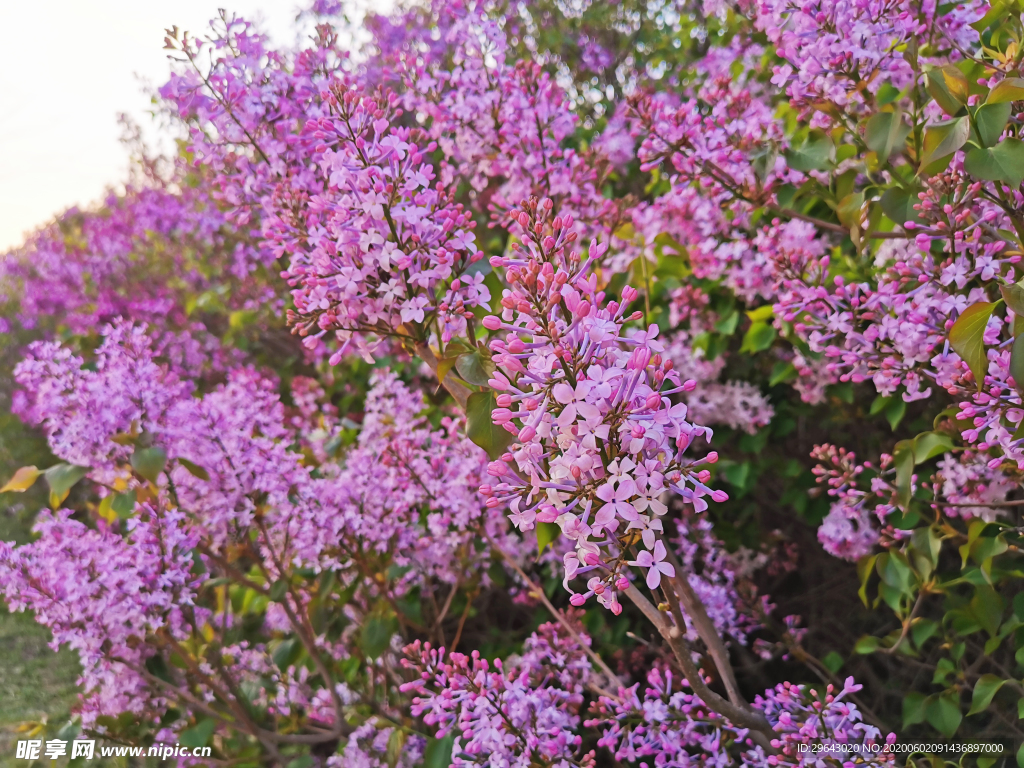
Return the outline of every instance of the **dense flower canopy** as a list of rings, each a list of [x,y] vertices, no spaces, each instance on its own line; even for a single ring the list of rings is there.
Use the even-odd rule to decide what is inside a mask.
[[[411,2],[364,20],[358,37],[342,4],[318,0],[299,17],[312,33],[300,47],[277,47],[251,23],[224,11],[202,35],[167,31],[173,71],[154,99],[183,137],[176,158],[145,158],[128,190],[41,228],[0,262],[1,350],[12,374],[0,378],[3,431],[46,438],[34,464],[0,458],[33,526],[31,540],[0,544],[0,592],[10,610],[29,610],[82,664],[75,732],[125,743],[210,746],[216,760],[238,765],[523,768],[894,764],[897,734],[930,743],[1019,742],[1024,650],[1020,507],[1024,464],[1024,91],[1019,4],[906,0],[561,3]]]

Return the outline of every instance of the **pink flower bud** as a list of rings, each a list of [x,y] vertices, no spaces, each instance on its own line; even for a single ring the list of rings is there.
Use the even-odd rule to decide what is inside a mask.
[[[729,497],[727,493],[721,490],[716,490],[712,492],[711,496],[714,501],[719,503],[727,501]]]
[[[496,401],[496,405],[503,408],[508,408],[512,403],[512,399],[511,395],[507,394],[502,394],[497,396]]]
[[[661,404],[661,396],[657,393],[651,393],[647,398],[645,404],[646,408],[650,410],[654,410],[659,408]]]
[[[685,381],[683,385],[683,391],[687,392],[691,392],[695,390],[697,384],[696,380],[690,379]]]
[[[624,576],[620,576],[615,584],[616,588],[621,591],[628,589],[629,585],[628,579]]]
[[[583,606],[586,602],[586,598],[583,594],[575,593],[570,598],[570,602],[573,606],[578,607]]]
[[[489,315],[482,320],[482,324],[489,330],[496,331],[501,327],[502,323],[499,317]]]
[[[717,451],[710,451],[706,457],[706,461],[712,464],[717,463],[718,459],[719,459],[719,455]]]
[[[491,496],[493,493],[493,489],[491,485],[484,484],[479,487],[479,493],[484,496]]]
[[[585,562],[589,565],[596,565],[601,562],[600,558],[598,554],[594,552],[587,552],[584,557]]]
[[[519,432],[518,439],[522,442],[529,442],[537,435],[536,430],[534,427],[527,425]]]

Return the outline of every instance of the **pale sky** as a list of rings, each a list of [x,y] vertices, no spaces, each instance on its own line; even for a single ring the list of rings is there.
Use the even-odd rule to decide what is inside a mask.
[[[263,27],[277,43],[295,42],[294,22],[299,6],[298,0],[0,0],[0,253],[23,240],[23,235],[72,205],[86,205],[100,198],[107,187],[120,184],[127,174],[127,155],[119,140],[118,114],[124,111],[141,123],[153,123],[146,111],[151,108],[140,83],[160,84],[169,72],[168,52],[163,49],[164,29],[176,24],[181,30],[204,32],[220,6],[251,19],[263,18]]]

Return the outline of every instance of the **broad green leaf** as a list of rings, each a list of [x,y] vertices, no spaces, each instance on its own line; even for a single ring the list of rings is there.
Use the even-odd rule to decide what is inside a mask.
[[[1008,101],[999,103],[987,104],[978,109],[975,115],[975,127],[983,147],[992,147],[998,142],[1006,125],[1011,113],[1012,106]]]
[[[926,85],[928,92],[944,111],[951,116],[955,115],[967,104],[969,85],[964,74],[954,66],[948,65],[927,72]]]
[[[784,151],[785,156],[788,166],[798,171],[825,170],[834,156],[835,148],[831,138],[819,131],[811,133],[802,145]]]
[[[135,489],[127,492],[114,495],[111,502],[111,509],[119,518],[123,519],[129,517],[134,510],[137,495]]]
[[[182,732],[177,740],[181,745],[193,748],[206,746],[215,729],[216,721],[210,717],[201,721],[195,726]]]
[[[1009,373],[1013,378],[1018,390],[1024,390],[1024,334],[1020,334],[1015,338],[1012,346],[1009,367]]]
[[[994,104],[1024,100],[1024,79],[1017,77],[1009,77],[997,84],[991,91],[986,101],[986,104]]]
[[[876,153],[880,163],[885,163],[894,151],[903,145],[910,131],[910,127],[903,122],[901,114],[897,112],[881,112],[874,115],[867,121],[865,128],[865,142],[868,148]]]
[[[302,646],[298,638],[291,637],[281,641],[272,654],[272,660],[279,669],[285,670],[297,660],[302,650]]]
[[[781,383],[792,381],[798,377],[797,371],[793,363],[789,363],[780,361],[773,367],[769,381],[769,386],[773,387]]]
[[[959,703],[958,696],[955,692],[947,691],[929,702],[925,708],[927,721],[942,734],[948,738],[952,737],[957,730],[963,718]]]
[[[867,586],[871,575],[874,571],[874,568],[878,555],[868,555],[859,559],[857,563],[857,571],[860,583],[858,594],[866,607],[869,603],[867,596]]]
[[[915,210],[913,206],[921,203],[916,193],[912,193],[897,187],[893,187],[885,192],[879,200],[883,213],[890,219],[901,227],[908,221],[920,222],[919,211]]]
[[[973,148],[966,154],[963,168],[975,178],[992,181],[1003,181],[1014,187],[1019,186],[1024,179],[1024,144],[1020,140],[1007,138],[993,148]]]
[[[831,651],[826,655],[821,660],[824,665],[832,674],[836,674],[843,665],[844,661],[843,657],[835,651]]]
[[[288,583],[287,579],[281,578],[273,583],[269,591],[269,600],[276,602],[281,602],[285,597],[288,591]]]
[[[918,692],[911,692],[904,696],[902,708],[903,728],[905,729],[911,725],[917,724],[923,722],[925,718],[925,709],[928,699],[925,694]]]
[[[966,363],[974,376],[979,392],[984,382],[984,377],[988,367],[988,362],[983,341],[984,331],[996,305],[994,302],[980,302],[967,307],[951,328],[949,338],[951,346]]]
[[[891,403],[894,399],[895,396],[891,395],[888,396],[878,395],[874,398],[869,410],[869,415],[874,416],[884,411]]]
[[[422,761],[422,768],[449,768],[454,743],[455,735],[452,733],[442,739],[430,738],[427,742]]]
[[[560,527],[555,523],[550,523],[538,522],[536,527],[538,551],[538,555],[542,553],[544,549],[560,535],[561,531]]]
[[[993,674],[983,674],[975,684],[972,697],[972,704],[968,712],[968,716],[980,713],[987,709],[995,695],[1007,681]]]
[[[1000,293],[1006,304],[1017,316],[1024,317],[1024,287],[1019,283],[1000,285]]]
[[[915,464],[913,447],[909,445],[899,448],[899,443],[894,453],[894,460],[896,471],[897,504],[905,511],[911,502],[913,471]],[[901,444],[909,442],[901,441]]]
[[[457,360],[454,356],[449,358],[442,358],[437,361],[437,369],[436,374],[439,384],[443,384],[446,377],[453,367],[455,367]]]
[[[859,638],[854,647],[854,653],[865,655],[875,652],[879,647],[879,638],[870,635]]]
[[[1016,762],[1019,768],[1024,768],[1024,744],[1023,742],[1017,751],[1015,757]]]
[[[360,648],[367,657],[374,659],[379,658],[386,651],[397,628],[397,622],[391,614],[383,614],[375,612],[370,615],[363,625],[360,635]]]
[[[137,450],[132,454],[130,461],[132,467],[140,476],[151,482],[155,483],[166,465],[167,457],[166,451],[161,446],[153,446],[149,448]]]
[[[916,464],[920,464],[935,456],[940,455],[952,449],[953,445],[951,439],[945,434],[934,432],[925,432],[917,435],[914,440],[914,456]]]
[[[864,196],[863,191],[846,195],[839,203],[836,208],[836,214],[842,224],[850,229],[859,225],[864,201]]]
[[[968,140],[970,133],[970,125],[968,117],[963,117],[930,125],[925,128],[923,151],[920,161],[921,168],[925,168],[935,161],[950,155],[960,149]]]
[[[10,481],[9,481],[0,489],[0,493],[11,492],[24,492],[32,486],[43,472],[34,466],[26,466],[18,469]]]
[[[467,405],[467,435],[471,441],[484,449],[492,460],[497,460],[516,437],[503,428],[493,423],[491,414],[495,407],[495,397],[493,392],[489,390],[470,395]]]
[[[764,322],[754,322],[745,334],[741,345],[740,352],[756,353],[767,349],[775,339],[776,331],[774,327]]]
[[[87,474],[90,468],[62,463],[53,466],[47,469],[44,474],[50,489],[50,500],[51,506],[56,507],[66,499],[72,487]]]
[[[895,397],[887,406],[884,413],[886,418],[890,425],[891,429],[895,430],[903,418],[906,412],[906,403],[902,397]]]
[[[206,481],[209,481],[210,477],[206,469],[199,466],[187,459],[179,457],[177,460],[188,472],[199,479]]]
[[[753,322],[765,322],[774,317],[774,308],[772,304],[766,304],[746,312],[747,317]]]
[[[456,368],[459,374],[466,382],[478,386],[487,386],[487,382],[493,375],[495,368],[490,356],[483,350],[477,349],[458,356],[456,363]]]

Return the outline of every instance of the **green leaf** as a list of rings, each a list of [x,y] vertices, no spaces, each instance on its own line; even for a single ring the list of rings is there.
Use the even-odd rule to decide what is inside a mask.
[[[140,476],[151,482],[155,483],[166,465],[167,457],[166,451],[160,446],[153,447],[137,450],[132,454],[130,461],[133,468]]]
[[[844,661],[843,657],[835,651],[832,651],[822,658],[822,662],[827,669],[833,674],[836,674],[843,665]]]
[[[925,709],[927,721],[942,734],[948,738],[952,737],[957,730],[963,718],[959,703],[957,693],[947,691],[928,703]]]
[[[857,563],[857,570],[860,583],[860,587],[858,593],[864,605],[868,606],[869,602],[867,596],[867,586],[871,575],[874,571],[874,568],[878,555],[868,555],[859,559]]]
[[[134,489],[125,493],[116,494],[113,498],[111,504],[111,509],[116,513],[119,518],[124,519],[130,516],[134,510],[136,502],[136,492]]]
[[[782,361],[776,363],[772,370],[769,381],[769,387],[777,386],[777,384],[789,382],[797,378],[798,374],[794,364]]]
[[[867,121],[865,128],[865,142],[868,148],[876,153],[880,163],[885,163],[895,149],[903,145],[910,131],[910,127],[903,122],[900,112],[881,112],[874,115]]]
[[[952,449],[953,445],[951,439],[945,434],[934,432],[925,432],[917,435],[914,440],[914,456],[916,464],[920,464],[934,457],[942,454]]]
[[[979,108],[975,114],[975,127],[983,147],[992,147],[998,142],[1011,114],[1012,105],[1008,102],[987,104]]]
[[[550,523],[538,522],[536,526],[538,551],[538,556],[542,553],[544,549],[560,535],[561,531],[560,527],[555,523]]]
[[[927,73],[926,85],[928,92],[944,111],[951,116],[956,114],[967,104],[969,92],[969,84],[962,72],[954,66],[947,65],[941,68],[933,69]]]
[[[875,652],[879,647],[879,638],[870,635],[859,638],[854,647],[854,653],[865,655]]]
[[[1022,743],[1015,755],[1015,759],[1019,768],[1024,768],[1024,743]]]
[[[912,492],[912,483],[913,471],[915,464],[913,446],[906,445],[902,448],[898,447],[908,441],[901,441],[894,452],[894,461],[896,472],[897,504],[905,511],[910,503]]]
[[[301,644],[298,638],[291,637],[282,641],[272,653],[272,659],[276,666],[283,671],[285,670],[297,660],[303,649]]]
[[[911,725],[917,724],[923,722],[925,718],[925,708],[928,698],[923,693],[917,692],[911,692],[904,696],[902,707],[903,727],[905,729]]]
[[[734,309],[727,316],[715,323],[714,327],[717,332],[724,335],[732,335],[735,331],[738,325],[740,315],[738,311]]]
[[[1018,390],[1024,390],[1024,334],[1020,334],[1015,338],[1012,346],[1009,367],[1009,373],[1012,376]]]
[[[396,630],[396,622],[394,617],[388,614],[375,613],[367,619],[362,628],[360,636],[360,648],[367,657],[375,659],[380,657],[387,649]]]
[[[1007,306],[1019,317],[1024,317],[1024,287],[1019,283],[1008,284],[1000,285],[1000,293]]]
[[[970,133],[970,126],[968,117],[964,117],[930,125],[925,128],[924,137],[923,153],[919,163],[923,169],[938,159],[946,157],[960,149],[968,140]]]
[[[768,348],[776,337],[776,331],[774,327],[764,322],[754,322],[745,334],[741,345],[740,352],[756,353],[764,350]]]
[[[467,406],[467,435],[471,441],[484,449],[492,460],[496,460],[504,453],[506,448],[512,443],[515,437],[503,428],[493,423],[491,414],[495,407],[495,397],[493,392],[489,390],[469,395]]]
[[[448,374],[455,365],[458,360],[454,356],[449,358],[442,358],[437,361],[437,369],[436,374],[438,382],[442,385]]]
[[[993,674],[986,674],[981,676],[975,684],[973,692],[971,708],[968,712],[968,716],[980,713],[987,709],[995,695],[1007,681]]]
[[[310,768],[318,761],[311,755],[301,755],[293,759],[288,762],[286,768]]]
[[[1020,140],[1007,138],[993,148],[974,148],[967,153],[964,163],[964,170],[976,178],[991,181],[1001,181],[1015,187],[1019,186],[1024,179],[1024,144]]]
[[[994,104],[1024,100],[1024,79],[1017,77],[1008,77],[1003,80],[994,87],[986,100],[986,104]]]
[[[20,467],[11,479],[0,489],[0,493],[11,492],[24,492],[32,486],[43,472],[34,466]]]
[[[466,382],[478,386],[485,387],[496,369],[489,354],[484,350],[477,349],[458,356],[456,360],[456,369],[459,374]]]
[[[823,170],[827,168],[834,154],[835,148],[831,139],[825,133],[814,130],[800,146],[787,149],[784,154],[789,167],[799,171]]]
[[[983,341],[984,331],[996,305],[994,302],[978,302],[966,308],[951,328],[949,338],[951,346],[968,365],[975,379],[978,392],[981,389],[988,366],[988,362]]]
[[[177,460],[188,472],[199,479],[209,482],[210,476],[206,469],[199,466],[187,459],[179,457]]]
[[[72,487],[87,474],[90,468],[62,463],[48,468],[44,473],[45,477],[50,489],[50,500],[51,506],[56,507],[66,499]]]
[[[836,208],[836,214],[842,224],[850,229],[859,225],[864,201],[864,196],[863,191],[846,195],[839,203]]]
[[[214,731],[216,723],[215,719],[209,718],[202,720],[195,726],[182,732],[177,740],[181,745],[193,748],[206,746]]]
[[[902,227],[907,221],[919,222],[919,212],[912,207],[920,202],[916,194],[898,187],[894,187],[887,190],[879,200],[883,213],[896,224]]]
[[[895,430],[901,421],[906,412],[906,404],[902,397],[895,397],[887,406],[885,410],[885,416],[890,425],[891,429]]]
[[[422,768],[449,768],[455,735],[452,733],[441,739],[432,738],[428,740],[424,753],[422,761]]]
[[[282,578],[273,583],[269,591],[269,597],[271,601],[277,602],[281,602],[287,593],[288,589],[288,581]]]

